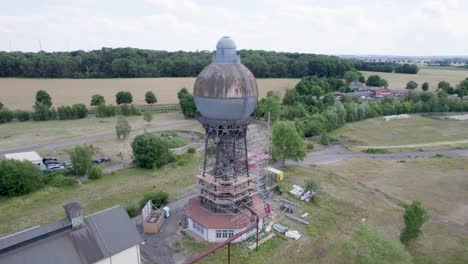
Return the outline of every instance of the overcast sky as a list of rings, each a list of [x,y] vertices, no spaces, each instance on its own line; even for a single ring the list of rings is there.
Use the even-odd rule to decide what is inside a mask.
[[[161,50],[213,50],[218,39],[225,34],[233,37],[239,49],[255,49],[330,54],[377,54],[400,55],[468,55],[468,1],[458,0],[383,0],[379,1],[363,0],[315,0],[232,0],[226,1],[214,0],[30,0],[0,0],[0,50],[38,51],[41,44],[45,51],[90,50],[105,47],[131,47]]]

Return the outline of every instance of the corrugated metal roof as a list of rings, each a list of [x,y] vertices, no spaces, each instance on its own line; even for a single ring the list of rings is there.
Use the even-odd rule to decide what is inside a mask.
[[[22,161],[32,161],[30,162],[42,161],[42,159],[40,155],[36,152],[34,151],[30,151],[32,152],[22,152],[5,154],[5,158],[8,159],[10,159]]]

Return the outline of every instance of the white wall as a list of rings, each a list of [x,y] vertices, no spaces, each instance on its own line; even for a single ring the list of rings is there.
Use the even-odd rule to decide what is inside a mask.
[[[139,245],[136,245],[136,246],[129,248],[110,257],[102,260],[96,263],[97,264],[141,264],[140,257]]]
[[[188,221],[188,228],[191,232],[199,237],[204,240],[210,242],[221,242],[227,239],[225,238],[216,238],[216,230],[219,229],[223,229],[221,228],[213,229],[209,229],[205,228],[203,236],[197,229],[196,231],[193,227],[193,222],[191,218],[187,217]],[[245,239],[249,236],[255,233],[256,233],[256,229],[253,229],[252,231],[247,234],[245,234],[233,242],[239,242]],[[232,229],[230,230],[234,230],[234,235],[244,230],[244,228],[242,229]],[[262,229],[263,225],[263,219],[260,219],[259,224],[260,229]]]

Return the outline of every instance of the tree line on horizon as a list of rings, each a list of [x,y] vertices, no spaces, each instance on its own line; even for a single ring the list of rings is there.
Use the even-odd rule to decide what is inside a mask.
[[[196,77],[211,61],[214,52],[208,51],[199,51],[195,52],[177,51],[173,52],[130,48],[103,48],[99,50],[87,51],[82,50],[66,52],[0,52],[0,77],[54,78],[121,78],[144,77]],[[342,77],[346,71],[354,69],[354,61],[340,58],[336,56],[256,50],[240,50],[239,52],[243,64],[247,66],[257,78],[299,78],[312,75],[323,77]]]

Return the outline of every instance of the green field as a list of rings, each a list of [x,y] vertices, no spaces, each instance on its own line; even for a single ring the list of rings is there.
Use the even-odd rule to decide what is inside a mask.
[[[461,70],[457,68],[453,69],[448,68],[446,69],[435,68],[437,69],[429,68],[421,68],[417,74],[389,73],[379,72],[375,72],[361,71],[366,78],[371,75],[378,75],[384,79],[388,80],[390,89],[399,90],[405,89],[407,83],[412,80],[418,83],[419,85],[417,89],[420,90],[422,83],[427,81],[429,84],[430,90],[436,90],[438,82],[443,80],[448,81],[451,85],[455,87],[458,83],[468,77],[468,70]]]
[[[444,120],[438,120],[418,115],[411,115],[410,118],[405,119],[385,121],[382,117],[379,117],[358,122],[348,123],[344,126],[332,132],[331,135],[341,138],[347,144],[352,148],[362,149],[371,148],[388,148],[397,149],[441,146],[454,145],[463,145],[468,143],[468,121]]]

